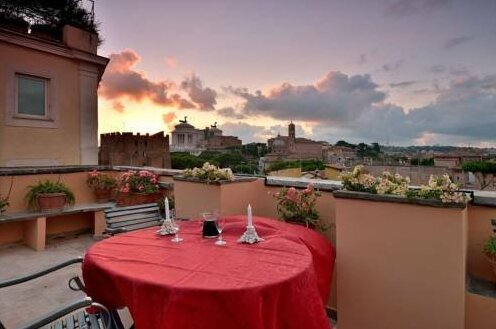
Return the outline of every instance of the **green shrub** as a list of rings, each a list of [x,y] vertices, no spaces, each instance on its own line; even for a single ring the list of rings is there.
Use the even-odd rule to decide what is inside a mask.
[[[493,236],[489,238],[485,244],[483,249],[485,254],[491,257],[496,257],[496,236]]]

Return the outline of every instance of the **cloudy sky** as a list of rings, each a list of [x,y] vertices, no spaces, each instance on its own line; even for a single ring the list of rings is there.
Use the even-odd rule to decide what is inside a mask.
[[[100,131],[169,132],[184,115],[198,128],[218,122],[224,133],[240,136],[243,142],[263,141],[277,133],[287,134],[287,125],[292,119],[297,125],[297,135],[333,142],[340,139],[398,145],[426,144],[496,146],[496,0],[194,0],[96,0],[95,10],[104,40],[99,53],[111,59],[99,89]]]

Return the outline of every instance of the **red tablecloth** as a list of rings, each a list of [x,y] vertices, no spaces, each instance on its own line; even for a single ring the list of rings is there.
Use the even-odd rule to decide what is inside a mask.
[[[254,222],[259,234],[266,241],[253,245],[235,243],[245,228],[245,216],[232,216],[227,218],[224,236],[229,245],[221,247],[214,245],[214,240],[201,238],[200,225],[197,221],[181,223],[181,235],[185,240],[178,245],[170,241],[170,236],[164,237],[155,234],[156,229],[147,229],[119,235],[96,243],[86,253],[83,264],[83,275],[88,295],[112,308],[128,307],[138,329],[320,329],[330,327],[323,307],[329,292],[335,255],[334,249],[322,236],[308,229],[268,219],[254,217]]]

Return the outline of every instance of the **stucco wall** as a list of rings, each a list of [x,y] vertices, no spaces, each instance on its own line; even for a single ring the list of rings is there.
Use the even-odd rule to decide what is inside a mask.
[[[78,64],[68,59],[34,50],[18,46],[0,42],[0,97],[0,166],[23,163],[30,164],[79,164],[80,158],[79,119]],[[55,122],[56,128],[45,128],[10,126],[6,125],[7,106],[11,106],[15,103],[11,97],[15,97],[10,79],[15,79],[12,75],[16,72],[49,75],[52,79],[50,84],[54,90],[52,107],[59,119]]]
[[[345,329],[363,328],[392,329],[400,328],[405,329],[412,328],[463,329],[465,325],[465,290],[467,230],[467,209],[439,208],[409,204],[336,198],[337,254],[337,274],[339,327]]]
[[[473,276],[489,280],[496,281],[493,273],[482,251],[486,241],[493,233],[491,223],[491,219],[496,219],[496,207],[488,207],[469,205],[468,212],[468,230],[469,238],[467,264],[467,271]]]

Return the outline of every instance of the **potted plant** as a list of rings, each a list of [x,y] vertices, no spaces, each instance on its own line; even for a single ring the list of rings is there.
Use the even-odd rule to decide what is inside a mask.
[[[41,181],[35,185],[29,186],[29,190],[25,197],[30,209],[38,209],[42,211],[59,210],[63,209],[66,204],[73,204],[75,200],[73,192],[63,183],[59,181],[55,182],[49,180]]]
[[[274,195],[277,201],[277,212],[280,220],[296,224],[305,226],[308,228],[314,228],[318,225],[319,214],[316,208],[316,200],[322,194],[314,189],[312,184],[309,184],[305,190],[298,190],[293,187],[289,188],[284,187],[279,192]]]
[[[151,201],[150,196],[156,196],[159,190],[158,181],[158,176],[147,170],[135,171],[131,170],[122,174],[119,180],[119,196],[118,205],[130,205],[147,203]]]
[[[200,167],[190,168],[184,170],[181,175],[174,176],[174,194],[177,206],[176,211],[178,217],[192,218],[206,211],[215,211],[221,215],[245,211],[247,203],[251,202],[247,198],[246,189],[258,179],[254,177],[235,177],[230,168],[220,168],[207,162]]]
[[[184,170],[183,177],[206,182],[233,181],[235,177],[234,176],[230,168],[218,168],[217,166],[213,165],[206,161],[201,168],[196,167],[192,169],[189,168]]]
[[[465,204],[470,200],[470,196],[466,193],[459,190],[459,185],[452,182],[448,175],[439,176],[431,175],[429,180],[428,185],[421,185],[419,189],[413,189],[409,188],[410,181],[408,177],[403,177],[398,174],[392,174],[386,171],[379,177],[375,177],[367,173],[362,166],[357,166],[350,172],[344,172],[341,177],[344,190],[358,192],[363,192],[382,195],[394,195],[411,199],[421,199],[436,200],[440,201],[444,204]]]
[[[108,202],[111,198],[113,190],[117,187],[117,180],[113,177],[107,174],[94,170],[88,173],[87,181],[87,185],[92,188],[97,202]]]
[[[490,264],[495,275],[496,277],[496,235],[492,235],[487,241],[484,246],[483,250]]]
[[[4,212],[9,205],[8,199],[6,198],[4,198],[0,197],[0,215]]]

